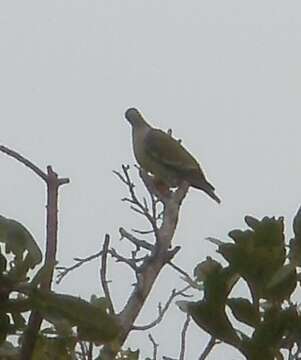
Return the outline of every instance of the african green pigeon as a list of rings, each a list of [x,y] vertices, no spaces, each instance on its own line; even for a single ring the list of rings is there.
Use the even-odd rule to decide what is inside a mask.
[[[133,144],[134,153],[137,161],[141,168],[154,175],[156,179],[167,186],[168,188],[177,187],[184,181],[188,182],[191,186],[204,191],[212,198],[220,204],[220,199],[215,195],[213,186],[207,181],[205,176],[198,163],[190,153],[176,140],[166,133],[158,129],[152,128],[144,119],[138,110],[134,108],[131,108],[126,111],[125,116],[132,126]]]

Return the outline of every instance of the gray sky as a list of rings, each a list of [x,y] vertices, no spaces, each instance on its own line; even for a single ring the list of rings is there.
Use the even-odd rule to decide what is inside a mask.
[[[0,142],[19,151],[42,167],[51,164],[60,175],[71,177],[71,183],[62,189],[60,201],[60,238],[58,259],[62,265],[70,264],[74,256],[86,256],[99,250],[104,234],[109,231],[115,248],[128,249],[127,243],[118,243],[118,226],[124,226],[129,229],[142,223],[119,199],[127,193],[111,172],[119,168],[122,163],[134,164],[130,141],[130,128],[122,116],[128,106],[138,106],[151,124],[165,129],[172,128],[174,133],[199,160],[224,203],[219,207],[201,192],[191,190],[183,206],[179,225],[174,243],[183,246],[175,261],[189,271],[208,255],[215,256],[215,249],[203,239],[208,235],[226,239],[227,231],[243,225],[243,215],[250,214],[260,217],[267,215],[284,215],[288,220],[288,233],[292,217],[300,204],[301,192],[300,184],[301,46],[300,1],[257,0],[163,1],[130,0],[16,1],[0,1],[0,105],[1,131]],[[32,231],[43,249],[44,243],[44,187],[39,180],[16,162],[1,155],[1,175],[0,184],[1,214],[21,221]],[[180,332],[185,316],[173,307],[161,327],[152,332],[160,346],[160,354],[175,357],[179,354]],[[98,271],[99,263],[95,262],[69,276],[57,289],[86,297],[93,293],[100,294]],[[157,301],[165,301],[174,286],[183,286],[177,275],[167,270],[162,273],[138,322],[143,323],[155,318]],[[127,276],[122,266],[111,265],[112,292],[118,307],[122,306],[128,295],[132,279]],[[195,326],[190,326],[187,359],[195,359],[207,342],[207,336]],[[143,348],[145,356],[151,354],[151,347],[145,334],[133,334],[128,345]],[[221,345],[208,359],[218,359],[225,351]],[[240,355],[227,348],[229,358],[240,359]]]

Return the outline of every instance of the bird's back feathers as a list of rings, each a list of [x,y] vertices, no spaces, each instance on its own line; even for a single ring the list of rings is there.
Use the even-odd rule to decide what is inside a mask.
[[[147,134],[145,138],[145,144],[148,154],[152,157],[158,161],[162,162],[166,166],[173,168],[173,169],[181,172],[199,168],[198,162],[194,158],[179,142],[171,136],[164,132],[158,129],[151,129]]]

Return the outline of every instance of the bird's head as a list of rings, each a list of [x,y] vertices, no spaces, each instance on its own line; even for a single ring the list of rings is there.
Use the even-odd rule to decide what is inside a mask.
[[[125,113],[125,117],[133,127],[139,126],[143,126],[147,125],[147,124],[140,112],[135,108],[129,108]]]

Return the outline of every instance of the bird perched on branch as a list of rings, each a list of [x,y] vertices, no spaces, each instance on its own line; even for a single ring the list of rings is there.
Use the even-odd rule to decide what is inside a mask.
[[[169,188],[177,187],[185,181],[192,187],[202,190],[217,202],[220,203],[220,200],[214,192],[215,188],[207,181],[205,175],[196,159],[175,139],[170,135],[158,129],[155,129],[148,124],[138,110],[134,108],[130,108],[126,111],[125,116],[132,126],[133,150],[136,159],[141,168],[150,173],[154,176],[157,183]]]

